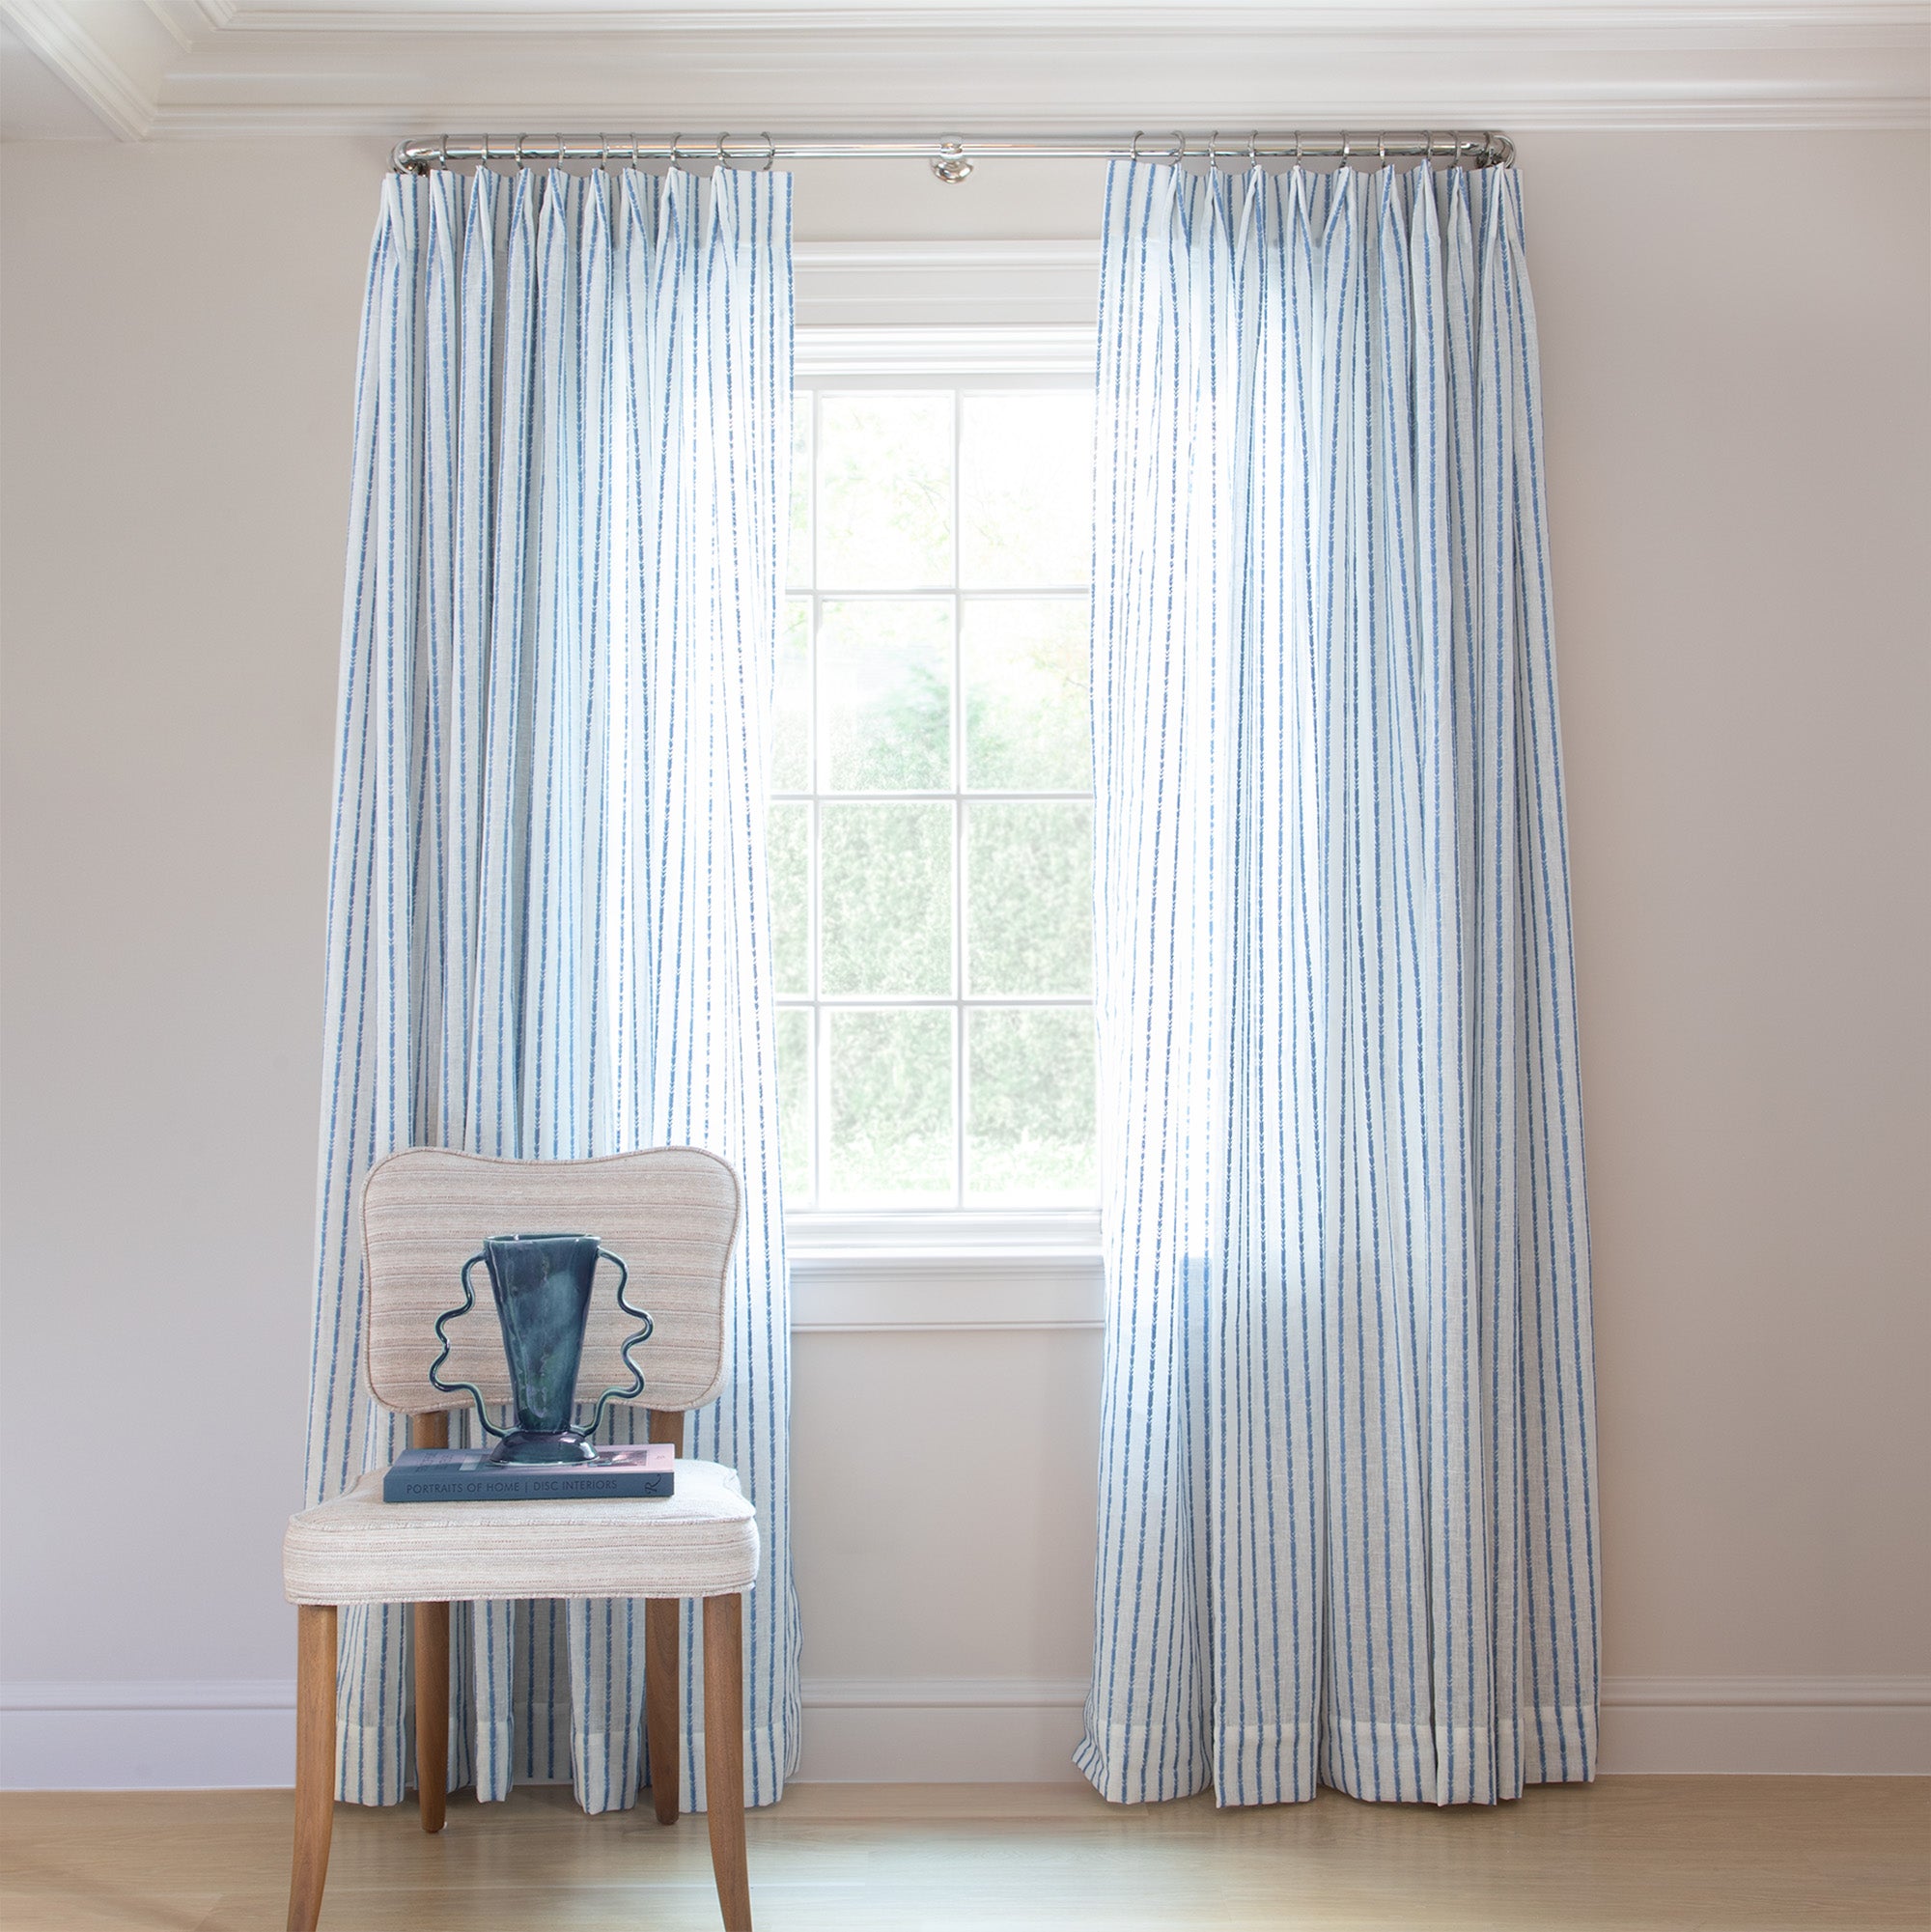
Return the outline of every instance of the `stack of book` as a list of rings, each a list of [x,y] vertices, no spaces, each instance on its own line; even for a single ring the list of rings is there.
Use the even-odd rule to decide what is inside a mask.
[[[599,1445],[595,1462],[542,1464],[492,1464],[483,1449],[422,1448],[406,1450],[384,1475],[383,1499],[392,1503],[488,1500],[668,1497],[674,1495],[674,1446],[667,1443]]]

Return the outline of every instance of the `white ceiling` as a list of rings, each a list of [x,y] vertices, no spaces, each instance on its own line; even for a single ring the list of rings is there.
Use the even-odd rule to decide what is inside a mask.
[[[506,0],[410,0],[355,6],[339,0],[0,0],[0,132],[8,138],[183,138],[366,132],[397,136],[450,131],[998,131],[1268,126],[1919,127],[1931,126],[1931,0],[1405,0],[1295,6],[1274,0],[1058,0],[1049,5],[937,0],[882,0],[842,8],[787,0],[742,5],[592,0],[554,6],[509,5]]]

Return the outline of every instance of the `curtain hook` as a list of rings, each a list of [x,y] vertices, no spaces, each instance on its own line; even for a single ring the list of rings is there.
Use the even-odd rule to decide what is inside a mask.
[[[1173,130],[1177,151],[1172,158],[1174,165],[1183,165],[1188,155],[1188,140],[1184,130],[1177,128]]]
[[[1345,128],[1342,132],[1340,159],[1344,168],[1348,166],[1352,159],[1352,142]]]
[[[1135,130],[1133,139],[1131,149],[1131,158],[1136,162],[1143,158],[1140,152],[1140,143],[1142,138],[1143,130]]]
[[[1385,166],[1387,158],[1386,152],[1386,140],[1385,131],[1377,133],[1377,147],[1379,162],[1382,166]]]
[[[759,172],[769,174],[775,159],[775,145],[767,129],[761,133],[767,150]]]
[[[1246,158],[1250,168],[1259,164],[1258,148],[1258,130],[1254,129],[1250,131],[1247,147]]]
[[[1293,160],[1296,167],[1301,166],[1303,161],[1302,141],[1302,133],[1298,127],[1294,133]]]
[[[715,166],[721,169],[729,166],[729,158],[727,154],[728,130],[721,131],[716,140],[715,156]]]
[[[668,168],[671,173],[679,172],[680,162],[678,150],[682,132],[674,132],[668,147]]]
[[[490,140],[489,133],[485,132],[480,138],[480,160],[486,168],[491,160]]]
[[[526,136],[519,132],[516,138],[515,149],[515,160],[519,169],[527,165],[525,154],[525,148]]]

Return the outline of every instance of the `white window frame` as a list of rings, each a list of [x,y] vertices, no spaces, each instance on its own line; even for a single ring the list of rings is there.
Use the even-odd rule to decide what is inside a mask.
[[[1099,1215],[1097,1209],[906,1209],[866,1211],[790,1210],[785,1218],[796,1330],[1088,1329],[1099,1324],[1102,1284]],[[1090,326],[1050,324],[1003,326],[799,326],[796,369],[801,381],[860,376],[881,386],[963,382],[977,386],[989,377],[1025,381],[1093,373],[1096,336]]]

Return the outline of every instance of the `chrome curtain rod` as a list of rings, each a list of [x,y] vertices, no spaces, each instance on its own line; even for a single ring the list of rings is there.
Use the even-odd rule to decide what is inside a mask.
[[[963,182],[979,157],[1040,158],[1127,158],[1166,163],[1195,159],[1217,163],[1254,163],[1263,159],[1339,160],[1436,159],[1471,168],[1510,165],[1515,152],[1507,136],[1497,132],[1389,131],[1189,132],[1177,129],[1122,136],[823,136],[718,135],[713,139],[640,134],[451,135],[405,140],[392,153],[393,171],[420,174],[464,162],[667,162],[674,166],[714,165],[767,170],[778,161],[857,157],[924,159],[941,182]]]

